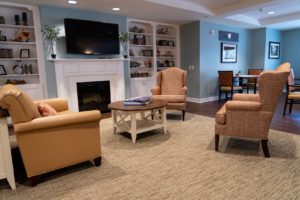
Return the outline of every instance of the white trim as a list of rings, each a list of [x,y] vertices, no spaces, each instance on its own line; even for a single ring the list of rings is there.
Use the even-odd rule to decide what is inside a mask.
[[[218,100],[218,96],[211,96],[213,97],[201,98],[200,99],[198,98],[187,97],[186,101],[197,103],[203,103],[213,101]]]

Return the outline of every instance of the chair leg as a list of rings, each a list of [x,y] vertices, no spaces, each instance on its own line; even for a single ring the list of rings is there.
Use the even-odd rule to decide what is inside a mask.
[[[228,92],[225,92],[225,101],[227,101],[228,97]]]
[[[185,110],[182,110],[182,121],[185,121]]]
[[[231,91],[231,95],[230,100],[234,99],[233,98],[233,91]]]
[[[219,141],[219,135],[217,134],[215,134],[215,151],[218,151]]]
[[[270,156],[267,143],[269,141],[267,140],[262,140],[261,143],[263,151],[265,157],[269,158]]]
[[[283,115],[284,117],[286,114],[286,110],[288,102],[288,98],[287,100],[286,98],[284,106]]]
[[[291,98],[290,103],[289,110],[289,114],[291,114],[293,105],[293,100]]]
[[[101,165],[102,157],[101,156],[94,159],[95,166],[97,166],[97,167]]]
[[[32,176],[34,177],[29,177],[28,179],[31,186],[34,187],[38,184],[38,176]]]
[[[221,99],[221,91],[219,89],[219,102]]]

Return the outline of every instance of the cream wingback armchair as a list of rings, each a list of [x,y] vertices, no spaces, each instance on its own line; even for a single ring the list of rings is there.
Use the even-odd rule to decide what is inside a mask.
[[[161,71],[157,73],[157,86],[151,89],[152,95],[152,99],[157,99],[164,100],[168,102],[167,107],[167,109],[176,110],[181,110],[182,112],[182,119],[184,122],[185,115],[186,101],[187,87],[186,83],[187,73],[186,71],[176,67],[174,67]]]
[[[261,73],[258,82],[260,89],[259,94],[235,94],[232,101],[228,101],[216,114],[215,122],[215,150],[218,151],[219,139],[219,135],[242,137],[261,140],[263,150],[265,157],[270,157],[267,144],[269,127],[282,90],[288,78],[290,67],[290,63],[286,63],[275,71],[265,71]]]
[[[12,119],[14,130],[24,164],[27,176],[32,186],[37,185],[37,176],[47,172],[90,160],[94,160],[96,166],[101,165],[100,130],[99,124],[101,116],[100,111],[72,112],[68,112],[68,104],[66,100],[62,99],[52,99],[37,101],[34,102],[29,96],[17,87],[13,85],[4,85],[0,90],[0,106],[8,110]],[[40,116],[37,106],[42,102],[46,103],[56,109],[57,115],[45,117]]]

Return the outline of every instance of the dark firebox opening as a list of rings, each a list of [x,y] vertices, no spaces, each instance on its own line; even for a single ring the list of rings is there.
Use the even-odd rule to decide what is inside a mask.
[[[77,87],[78,101],[79,111],[98,110],[102,111],[101,112],[101,113],[105,113],[110,112],[110,109],[108,108],[108,104],[111,103],[110,88],[110,86],[109,81],[96,81],[94,82],[81,82],[77,83]]]

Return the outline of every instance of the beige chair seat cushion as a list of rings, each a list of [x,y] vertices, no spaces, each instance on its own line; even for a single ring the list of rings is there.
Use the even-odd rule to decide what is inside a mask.
[[[223,91],[227,91],[225,92],[231,91],[231,86],[221,86],[220,90]],[[242,90],[242,87],[240,86],[233,86],[233,90],[235,91],[236,90]]]
[[[215,122],[219,124],[225,124],[226,120],[226,105],[223,105],[221,109],[217,112],[215,118]]]
[[[164,100],[168,102],[169,103],[181,103],[185,102],[185,95],[154,95],[153,94],[152,99],[159,100]]]
[[[300,100],[300,92],[290,92],[288,96],[288,99],[296,100]]]

